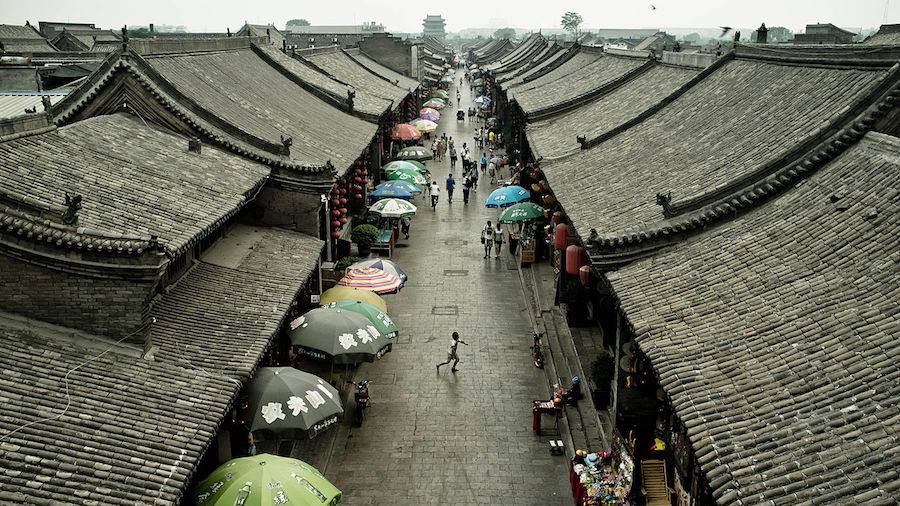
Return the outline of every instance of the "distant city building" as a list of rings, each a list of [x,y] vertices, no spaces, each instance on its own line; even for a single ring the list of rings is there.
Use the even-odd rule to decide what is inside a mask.
[[[423,21],[423,36],[431,36],[443,41],[446,38],[445,21],[440,15],[426,15],[426,17]]]
[[[806,25],[806,33],[802,34],[796,34],[793,42],[796,44],[851,44],[855,33],[844,30],[830,23],[825,24],[810,24]]]
[[[378,33],[385,33],[384,25],[374,22],[368,22],[361,25],[290,25],[286,27],[285,37],[288,49],[298,49],[333,46],[348,47],[354,47],[366,36]]]

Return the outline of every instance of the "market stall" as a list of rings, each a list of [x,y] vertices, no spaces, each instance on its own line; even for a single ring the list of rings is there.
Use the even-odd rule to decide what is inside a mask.
[[[570,482],[572,487],[573,497],[577,506],[618,505],[622,506],[632,504],[628,499],[632,489],[634,474],[634,459],[627,443],[615,429],[611,451],[592,453],[583,456],[578,455],[572,460],[570,470]]]

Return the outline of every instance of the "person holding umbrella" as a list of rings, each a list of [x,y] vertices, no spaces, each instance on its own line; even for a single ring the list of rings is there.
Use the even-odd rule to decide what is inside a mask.
[[[441,366],[448,364],[453,360],[454,362],[451,369],[451,372],[458,372],[457,366],[460,360],[457,354],[457,347],[459,343],[467,346],[468,344],[460,339],[458,332],[453,331],[452,335],[451,342],[448,352],[447,360],[436,365],[437,372],[439,372]]]

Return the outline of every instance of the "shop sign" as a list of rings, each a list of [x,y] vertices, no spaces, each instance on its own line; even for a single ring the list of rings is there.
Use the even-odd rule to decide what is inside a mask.
[[[313,425],[310,430],[311,437],[337,422],[338,420],[338,415],[333,415],[333,416]]]

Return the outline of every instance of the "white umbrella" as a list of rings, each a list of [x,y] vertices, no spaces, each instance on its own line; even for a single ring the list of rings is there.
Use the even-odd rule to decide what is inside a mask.
[[[374,213],[387,218],[399,218],[399,217],[415,215],[417,211],[416,206],[407,201],[394,198],[391,198],[378,201],[369,208],[370,212]]]

